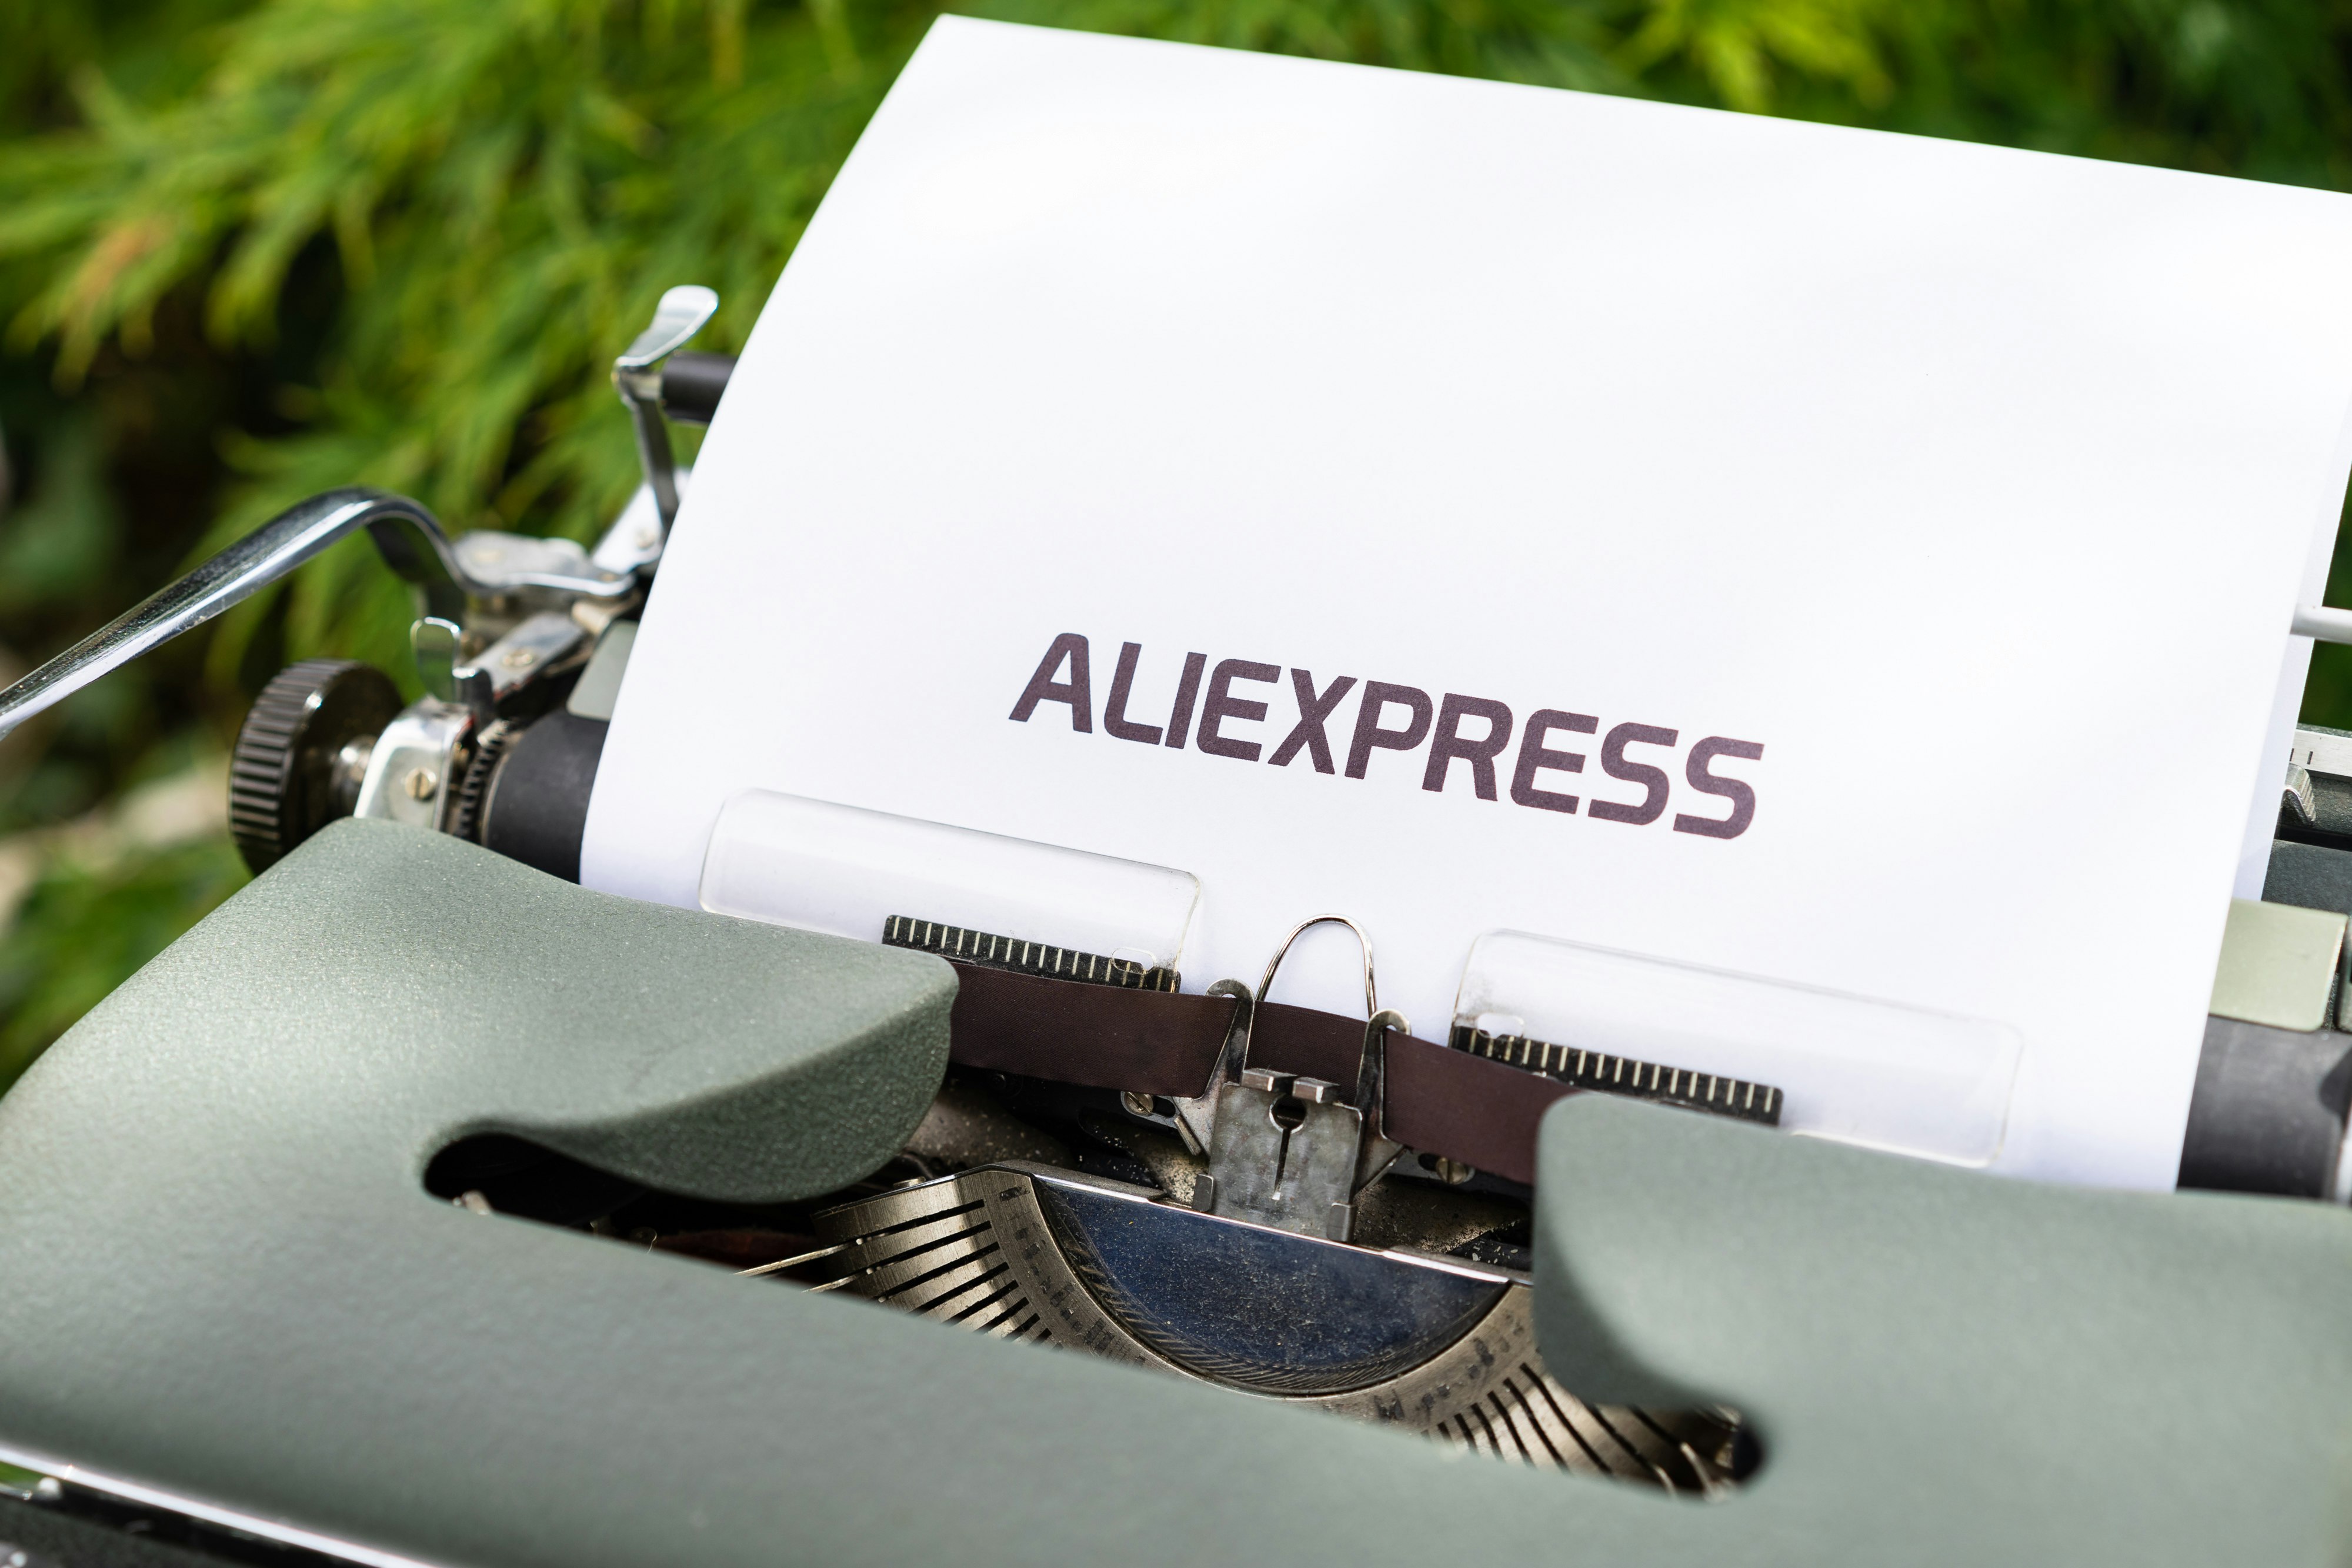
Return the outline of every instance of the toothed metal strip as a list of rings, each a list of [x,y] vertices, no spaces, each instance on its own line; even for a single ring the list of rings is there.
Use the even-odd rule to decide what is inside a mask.
[[[956,961],[1029,975],[1148,991],[1174,992],[1180,988],[1180,974],[1171,968],[1099,955],[901,916],[890,916],[886,921],[883,944],[923,952]]]
[[[1579,1089],[1650,1100],[1773,1127],[1780,1122],[1784,1094],[1774,1086],[1546,1042],[1523,1036],[1493,1034],[1459,1022],[1452,1029],[1449,1042],[1454,1048],[1517,1068]]]

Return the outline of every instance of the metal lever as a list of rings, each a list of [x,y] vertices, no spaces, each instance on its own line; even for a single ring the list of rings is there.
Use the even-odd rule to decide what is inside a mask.
[[[531,588],[595,598],[614,598],[634,588],[634,576],[589,565],[584,571],[528,567],[488,579],[468,569],[430,510],[412,499],[356,486],[323,492],[290,508],[0,693],[0,735],[121,666],[216,616],[287,575],[360,528],[367,529],[383,560],[395,574],[421,589],[426,616],[455,623],[464,616],[467,600]]]
[[[488,722],[494,710],[494,689],[491,675],[481,668],[459,664],[462,633],[457,624],[441,617],[430,616],[417,620],[411,627],[411,646],[421,684],[429,697],[446,705],[464,708],[474,713],[478,724]]]
[[[1304,921],[1288,934],[1267,966],[1255,999],[1239,982],[1219,982],[1209,992],[1235,997],[1235,1010],[1214,1079],[1202,1097],[1179,1102],[1180,1122],[1208,1154],[1210,1170],[1196,1180],[1192,1204],[1197,1210],[1344,1242],[1353,1234],[1354,1195],[1385,1171],[1402,1149],[1381,1132],[1387,1034],[1411,1031],[1402,1014],[1377,1006],[1370,937],[1345,916],[1324,915]],[[1300,933],[1319,923],[1340,923],[1356,932],[1361,944],[1368,1018],[1352,1100],[1343,1099],[1339,1084],[1247,1065],[1256,1006],[1266,995],[1280,963]]]
[[[719,298],[708,287],[691,285],[670,288],[662,295],[652,321],[614,364],[613,382],[631,416],[646,483],[652,493],[661,531],[666,536],[677,516],[679,502],[675,460],[660,405],[660,363],[692,339],[716,312]]]
[[[414,500],[361,488],[347,488],[324,493],[295,505],[0,693],[0,735],[113,670],[211,618],[295,570],[358,529],[366,528],[392,570],[422,589],[428,614],[452,619],[462,614],[467,594],[481,587],[465,572],[433,514]]]

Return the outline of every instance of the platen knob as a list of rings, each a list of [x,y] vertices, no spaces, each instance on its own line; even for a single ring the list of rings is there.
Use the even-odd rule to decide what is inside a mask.
[[[390,679],[373,667],[343,659],[311,659],[291,666],[272,679],[257,697],[243,724],[231,760],[229,813],[232,835],[250,869],[258,874],[330,821],[352,814],[375,739],[402,709],[401,698]]]

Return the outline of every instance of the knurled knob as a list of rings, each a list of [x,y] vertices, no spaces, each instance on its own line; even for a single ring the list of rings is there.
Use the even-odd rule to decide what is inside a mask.
[[[229,812],[232,835],[248,866],[258,874],[330,821],[352,814],[373,741],[402,709],[399,694],[388,677],[373,667],[348,660],[320,658],[296,663],[271,679],[253,703],[237,739],[231,759]]]

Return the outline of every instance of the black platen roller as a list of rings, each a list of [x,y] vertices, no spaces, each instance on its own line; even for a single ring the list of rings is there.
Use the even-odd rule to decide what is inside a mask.
[[[2298,1032],[2212,1016],[2208,1022],[2177,1180],[2179,1187],[2324,1198],[2333,1194],[2347,1105],[2352,1103],[2352,1035],[2330,1029]]]
[[[608,721],[584,718],[560,708],[530,725],[511,741],[487,790],[480,811],[479,842],[490,850],[569,881],[579,881],[581,850],[589,800],[609,727]]]
[[[665,416],[673,422],[705,426],[710,422],[737,362],[731,355],[681,351],[670,355],[661,367],[660,406]]]

